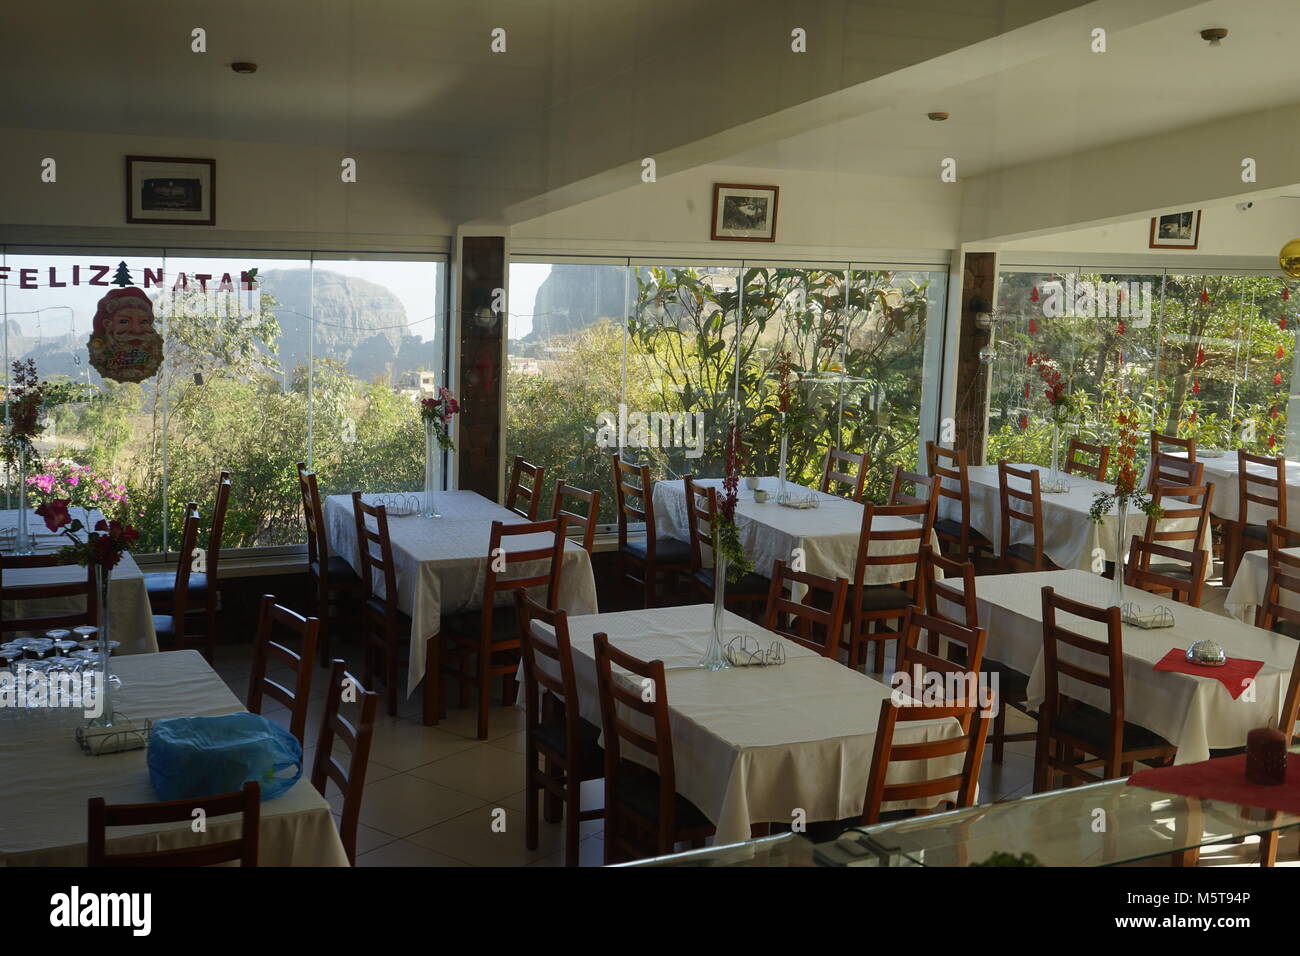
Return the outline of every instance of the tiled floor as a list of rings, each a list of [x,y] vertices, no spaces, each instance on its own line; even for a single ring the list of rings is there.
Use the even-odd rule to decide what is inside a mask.
[[[489,740],[476,740],[475,712],[452,708],[436,728],[420,723],[420,695],[400,701],[398,717],[388,717],[381,702],[360,817],[357,866],[562,866],[564,859],[562,826],[542,823],[538,849],[530,851],[524,845],[524,820],[522,711],[496,703],[491,712]],[[1033,742],[1008,744],[1003,763],[994,765],[987,750],[981,777],[981,802],[1020,797],[1032,792]],[[247,693],[251,645],[222,646],[216,669],[242,701]],[[309,774],[319,728],[327,672],[316,669],[306,734],[305,760]],[[580,864],[595,866],[603,863],[603,824],[598,820],[581,824]],[[1254,841],[1243,846],[1216,848],[1203,852],[1202,865],[1242,865],[1254,862]],[[1300,848],[1293,837],[1285,837],[1279,852],[1280,865],[1295,865]],[[603,798],[599,780],[584,785],[584,807],[598,806]],[[1203,606],[1221,613],[1224,588],[1209,588]],[[1032,729],[1032,722],[1014,710],[1008,715],[1008,731]],[[288,710],[273,703],[264,710],[269,717],[287,725]],[[342,800],[331,783],[330,800],[338,812]]]

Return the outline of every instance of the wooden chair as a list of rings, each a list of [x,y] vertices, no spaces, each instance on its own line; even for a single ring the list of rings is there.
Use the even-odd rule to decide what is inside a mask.
[[[1145,541],[1135,535],[1131,540],[1128,563],[1124,570],[1124,580],[1126,585],[1154,593],[1169,594],[1177,601],[1199,608],[1208,554],[1203,550],[1188,551]],[[1166,562],[1153,565],[1152,560],[1156,557],[1170,559]],[[1189,560],[1186,571],[1177,562]],[[1172,566],[1175,570],[1160,570]]]
[[[846,493],[838,487],[843,486],[849,489],[848,496],[855,501],[862,501],[868,469],[868,455],[846,452],[832,446],[828,450],[820,486],[821,492],[842,495]],[[856,468],[856,474],[851,470]]]
[[[494,677],[503,676],[503,705],[515,700],[515,675],[518,669],[520,645],[519,632],[512,606],[497,607],[498,595],[508,595],[516,589],[545,588],[546,608],[555,609],[557,604],[566,538],[567,518],[561,516],[547,521],[512,524],[492,522],[487,554],[493,557],[486,561],[485,579],[481,609],[444,619],[444,632],[447,639],[451,672],[460,685],[460,707],[468,707],[470,687],[476,687],[478,692],[478,739],[487,739],[489,728],[490,685]],[[550,545],[509,552],[503,545],[504,539],[529,535],[550,535]],[[527,574],[517,567],[518,577],[508,577],[512,565],[526,565],[533,562],[547,562],[542,570]]]
[[[565,827],[565,866],[574,867],[579,863],[580,821],[603,818],[603,808],[581,810],[581,782],[601,778],[604,772],[604,753],[599,744],[600,728],[581,717],[566,612],[548,609],[528,598],[523,588],[514,592],[524,672],[526,847],[535,851],[539,838],[539,792],[545,793],[546,817],[550,823],[560,820],[561,808]],[[553,642],[533,627],[535,621],[551,626]],[[550,662],[544,667],[538,657]]]
[[[945,619],[974,629],[979,626],[975,568],[973,563],[951,561],[927,546],[922,549],[919,583],[924,590],[924,601],[918,600],[928,616]],[[1005,743],[1037,740],[1036,730],[1007,734],[1006,729],[1006,707],[1011,707],[1037,721],[1037,713],[1029,708],[1027,688],[1030,677],[986,655],[981,664],[982,671],[996,676],[998,700],[988,741],[992,746],[993,763],[1003,763]],[[930,654],[939,653],[938,639],[931,639]],[[960,590],[948,582],[957,579],[963,581]],[[947,608],[957,608],[961,613],[955,613]],[[963,657],[957,662],[966,663]]]
[[[1291,744],[1295,744],[1295,733],[1297,720],[1300,715],[1300,645],[1298,645],[1296,659],[1292,667],[1287,689],[1284,696],[1278,727]],[[1261,834],[1260,840],[1259,861],[1261,866],[1274,867],[1276,860],[1279,830]]]
[[[509,489],[505,507],[529,521],[536,521],[543,490],[544,467],[534,465],[526,461],[520,456],[516,456],[513,463]],[[521,507],[518,500],[523,497],[526,506]],[[523,479],[527,475],[531,483],[526,484]]]
[[[934,495],[934,486],[936,479],[930,476],[904,470],[901,466],[896,466],[888,501],[889,506],[927,504]],[[910,486],[913,492],[908,493],[905,489]]]
[[[626,583],[641,589],[645,608],[657,606],[659,602],[657,582],[660,575],[676,576],[691,568],[691,552],[689,543],[669,537],[658,537],[654,516],[653,489],[648,466],[624,462],[616,454],[613,458],[613,473],[618,514],[618,541],[621,576]],[[644,523],[645,533],[643,539],[629,541],[629,523]]]
[[[1185,455],[1188,461],[1196,462],[1196,438],[1192,437],[1184,439],[1173,435],[1168,435],[1153,429],[1150,432],[1150,454],[1153,460],[1158,455],[1164,453],[1166,448],[1171,448]]]
[[[1254,621],[1256,627],[1300,640],[1300,569],[1293,564],[1270,564],[1261,603],[1257,606]]]
[[[1055,567],[1043,552],[1043,513],[1038,469],[1018,469],[1002,459],[998,464],[1000,519],[1001,562],[1004,571],[1044,571]],[[1032,536],[1032,543],[1012,543],[1012,521],[1028,525]],[[1012,478],[1023,481],[1029,485],[1028,491],[1011,485]],[[1012,501],[1021,503],[1022,509],[1013,508]]]
[[[316,475],[308,470],[302,461],[297,466],[300,494],[302,499],[306,532],[308,564],[316,597],[315,615],[319,621],[318,644],[321,665],[326,666],[331,657],[331,623],[334,617],[331,598],[338,602],[346,596],[355,601],[362,591],[361,579],[353,567],[344,556],[333,554],[328,543],[323,508]]]
[[[860,652],[869,643],[875,642],[874,668],[877,673],[884,671],[884,643],[890,640],[902,640],[901,632],[881,630],[889,621],[901,620],[915,599],[921,547],[929,542],[937,500],[937,496],[922,505],[881,506],[871,502],[865,502],[849,603],[848,665],[856,671],[860,662]],[[869,568],[909,565],[913,570],[911,577],[896,584],[872,584],[867,582]],[[910,519],[899,530],[883,530],[877,519],[890,517]],[[870,547],[874,541],[887,543],[873,555]]]
[[[1153,456],[1149,471],[1147,486],[1148,493],[1152,492],[1157,484],[1163,484],[1186,487],[1198,487],[1204,485],[1204,463],[1183,457],[1160,453]]]
[[[1069,441],[1065,469],[1066,474],[1076,474],[1088,477],[1099,482],[1105,482],[1110,454],[1110,445],[1085,443],[1076,437]],[[1086,459],[1093,456],[1091,461]]]
[[[175,650],[187,649],[190,643],[187,632],[187,616],[193,594],[190,584],[195,559],[196,545],[201,517],[195,502],[187,502],[180,545],[170,598],[165,605],[170,613],[153,614],[152,619],[160,648]],[[204,652],[210,664],[212,648],[205,642]]]
[[[1034,793],[1049,790],[1054,772],[1088,783],[1130,775],[1136,762],[1164,765],[1173,762],[1177,747],[1151,731],[1125,721],[1124,661],[1121,616],[1119,607],[1097,608],[1057,595],[1052,587],[1042,588],[1045,696],[1039,712],[1039,732],[1036,750]],[[1069,700],[1060,687],[1063,677],[1104,689],[1110,704],[1104,711],[1077,700]],[[1057,611],[1106,625],[1107,639],[1098,640],[1057,625]],[[1061,643],[1074,649],[1073,660],[1064,660],[1057,651]],[[1097,659],[1092,667],[1073,662],[1085,654]],[[1100,767],[1100,775],[1088,771]],[[1075,759],[1077,751],[1086,759]]]
[[[99,618],[99,599],[94,565],[86,565],[82,574],[66,582],[34,584],[21,584],[5,583],[6,572],[30,569],[71,566],[67,560],[54,553],[20,556],[0,556],[0,634],[29,631],[39,632],[42,637],[45,631],[54,628],[70,629],[79,626],[97,626]],[[30,617],[10,617],[3,613],[4,602],[20,602],[31,604],[48,601],[62,602],[79,597],[84,600],[84,610],[78,611],[45,613]]]
[[[713,525],[718,509],[716,488],[697,485],[690,476],[685,476],[684,482],[691,555],[691,571],[690,584],[705,602],[713,602],[716,588],[720,582],[725,589],[724,600],[727,606],[753,619],[767,600],[771,582],[769,578],[752,570],[735,581],[717,582]],[[709,549],[709,566],[704,565],[704,547]]]
[[[239,792],[202,798],[190,798],[167,802],[108,805],[102,797],[91,798],[88,803],[87,865],[91,867],[199,867],[234,861],[245,867],[257,867],[260,818],[260,785],[254,781],[248,781]],[[134,827],[193,821],[196,810],[202,810],[210,825],[214,818],[238,813],[242,815],[241,836],[237,839],[162,850],[109,854],[106,849],[106,831],[108,827],[130,826]],[[177,832],[184,833],[189,828],[177,828]]]
[[[843,627],[849,580],[842,578],[833,579],[803,571],[791,570],[782,559],[774,563],[766,607],[764,627],[802,646],[813,650],[833,660],[837,659]],[[801,603],[784,596],[787,583],[791,585],[791,595],[796,585],[808,588]]]
[[[1294,568],[1300,571],[1300,556],[1288,554],[1285,550],[1300,548],[1300,531],[1285,527],[1273,519],[1268,522],[1268,564]]]
[[[189,565],[187,592],[182,602],[187,613],[202,604],[205,620],[205,631],[202,638],[204,654],[210,664],[214,662],[218,628],[219,592],[218,575],[224,526],[231,490],[231,473],[224,470],[219,474],[206,548],[197,550],[197,534],[180,557]],[[177,602],[176,590],[178,576],[167,572],[149,572],[144,575],[146,591],[155,613],[177,615]]]
[[[411,636],[411,617],[398,608],[398,589],[395,564],[385,505],[372,506],[363,501],[361,491],[354,490],[351,495],[358,549],[363,625],[362,631],[365,684],[373,687],[376,670],[383,670],[389,716],[397,715],[397,676],[399,664],[399,639]],[[426,710],[426,718],[441,716],[440,641],[436,636],[428,641],[426,663],[426,703],[431,692],[440,704]],[[382,582],[382,591],[376,587],[376,579]]]
[[[341,840],[350,863],[355,865],[357,829],[378,703],[378,693],[367,691],[346,668],[346,662],[341,659],[332,660],[325,709],[315,751],[311,777],[312,784],[322,796],[327,796],[328,781],[333,781],[343,795],[343,804],[338,826]],[[355,722],[344,716],[341,709],[345,697],[351,698],[358,706]],[[348,754],[346,766],[335,754],[335,740],[342,743]]]
[[[601,495],[599,490],[587,491],[561,481],[557,484],[552,509],[552,518],[567,517],[569,528],[582,527],[582,545],[589,554],[593,554],[594,540],[599,518]],[[587,506],[587,515],[583,515],[565,508],[567,498],[585,502]]]
[[[268,696],[285,706],[291,713],[289,731],[303,745],[306,724],[314,654],[318,635],[319,621],[315,618],[306,618],[287,608],[276,604],[274,595],[263,595],[251,670],[247,706],[250,713],[261,714],[263,695]],[[294,685],[292,689],[267,674],[268,665],[272,660],[294,672]],[[278,626],[297,635],[299,648],[296,652],[273,639],[272,626]]]
[[[1144,551],[1141,571],[1145,576],[1148,572],[1188,580],[1198,553],[1202,558],[1200,565],[1203,574],[1212,557],[1202,543],[1208,540],[1215,486],[1211,483],[1203,486],[1178,486],[1161,481],[1155,483],[1151,492],[1152,502],[1163,510],[1160,518],[1148,516],[1142,539],[1144,543],[1177,550],[1177,555],[1167,555],[1171,560],[1152,562],[1154,552]],[[1199,607],[1204,580],[1189,594],[1190,603]],[[1138,586],[1156,593],[1163,593],[1153,581]],[[1179,529],[1169,528],[1175,523],[1192,525]]]
[[[942,548],[945,544],[955,549],[955,557],[963,562],[982,550],[992,553],[993,545],[983,534],[970,526],[970,496],[967,453],[963,450],[948,450],[931,441],[926,443],[927,471],[935,478],[937,497],[956,501],[960,513],[957,518],[936,516],[934,530]]]
[[[957,792],[956,808],[974,806],[989,720],[981,711],[978,700],[969,699],[948,701],[942,706],[916,704],[896,705],[891,698],[881,702],[874,752],[860,824],[869,825],[880,822],[884,803],[918,800]],[[983,651],[985,632],[944,618],[930,617],[911,607],[904,622],[898,670],[918,676],[933,672],[960,675],[958,685],[974,690]],[[894,784],[886,783],[891,764],[939,759],[964,754],[963,766],[959,773]],[[963,733],[952,738],[907,744],[896,743],[894,739],[899,724],[955,717]],[[922,630],[964,645],[968,665],[960,665],[920,649],[919,638]]]
[[[1264,524],[1250,524],[1250,508],[1252,504],[1275,511],[1274,519],[1281,526],[1287,526],[1287,503],[1286,456],[1269,457],[1252,454],[1238,449],[1238,487],[1239,495],[1238,514],[1235,521],[1225,522],[1226,528],[1224,584],[1231,583],[1245,550],[1267,548],[1268,538],[1267,518]],[[1266,470],[1263,474],[1250,470],[1251,465]]]
[[[678,842],[687,841],[699,846],[716,828],[695,805],[676,792],[675,765],[663,661],[644,662],[611,645],[605,633],[594,634],[596,680],[600,701],[604,745],[605,811],[604,847],[606,864],[643,857],[670,854]],[[624,746],[640,751],[653,770],[622,756]],[[629,688],[623,675],[616,681],[611,670],[614,665],[631,675],[635,683]],[[644,718],[635,726],[619,713],[632,711]],[[648,686],[653,690],[647,696],[642,689]],[[638,729],[649,722],[649,732]]]

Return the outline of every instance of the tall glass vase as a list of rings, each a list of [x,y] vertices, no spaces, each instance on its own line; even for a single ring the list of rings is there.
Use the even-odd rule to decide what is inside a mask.
[[[726,592],[728,562],[726,556],[714,550],[714,598],[711,636],[705,652],[699,663],[703,667],[710,670],[718,670],[731,667],[725,656],[724,645],[725,596]]]
[[[102,727],[110,727],[114,724],[113,701],[113,677],[110,664],[111,648],[109,601],[109,593],[112,569],[97,563],[95,573],[99,597],[97,669],[102,675],[102,684],[100,690],[102,709],[101,714],[89,722],[91,726]]]
[[[435,504],[435,494],[438,489],[438,473],[441,460],[441,449],[433,420],[425,420],[425,440],[426,448],[422,518],[442,518]]]
[[[1053,420],[1051,431],[1051,472],[1054,479],[1059,474],[1059,425]]]
[[[786,496],[787,459],[788,451],[788,436],[785,431],[783,415],[782,422],[782,431],[779,449],[778,476],[777,498],[778,502],[784,500]]]
[[[1122,607],[1125,602],[1124,577],[1126,546],[1128,542],[1127,527],[1128,501],[1122,498],[1117,505],[1115,552],[1112,605]]]
[[[28,513],[26,487],[27,483],[28,451],[25,447],[19,452],[18,461],[17,516],[17,528],[14,555],[31,555],[36,553],[28,527]]]

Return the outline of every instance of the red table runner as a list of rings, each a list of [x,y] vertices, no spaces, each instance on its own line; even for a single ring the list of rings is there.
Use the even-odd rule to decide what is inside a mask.
[[[1292,814],[1300,814],[1300,754],[1290,754],[1287,767],[1286,782],[1280,785],[1261,785],[1252,783],[1245,778],[1245,754],[1240,754],[1185,765],[1141,770],[1127,779],[1129,784],[1169,793],[1223,801]]]
[[[1154,669],[1215,678],[1223,684],[1233,699],[1239,698],[1247,685],[1248,681],[1253,679],[1264,665],[1264,661],[1259,661],[1229,657],[1223,666],[1211,667],[1187,662],[1185,649],[1175,648],[1154,665]]]

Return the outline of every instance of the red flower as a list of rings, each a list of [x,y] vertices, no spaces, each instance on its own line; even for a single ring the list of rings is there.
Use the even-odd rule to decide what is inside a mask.
[[[1283,383],[1281,372],[1276,372],[1273,381],[1273,386],[1281,386]]]
[[[1198,347],[1198,349],[1195,361],[1195,365],[1198,366],[1202,365],[1205,361],[1205,352],[1203,347]]]
[[[1121,335],[1126,334],[1126,326],[1123,320],[1121,318],[1117,327],[1117,334]]]
[[[1194,395],[1200,394],[1201,389],[1199,381],[1199,377],[1194,380],[1192,391]]]
[[[1028,422],[1028,418],[1027,414],[1022,413],[1019,418],[1019,428],[1023,430],[1027,429]]]
[[[1281,359],[1285,357],[1285,353],[1284,348],[1280,343],[1277,348],[1275,357],[1278,359]]]
[[[1035,318],[1031,316],[1028,327],[1028,331],[1030,334],[1034,334],[1038,331],[1036,322]]]
[[[1208,289],[1203,288],[1200,299],[1201,303],[1205,303],[1209,301]]]
[[[1193,409],[1190,415],[1189,421],[1193,424],[1197,423],[1198,419],[1197,410]]]
[[[1035,302],[1039,302],[1039,294],[1036,285],[1031,289],[1030,301]]]
[[[71,523],[72,519],[68,509],[69,499],[54,499],[40,505],[34,512],[44,519],[46,527],[52,532],[57,533],[64,527]]]

